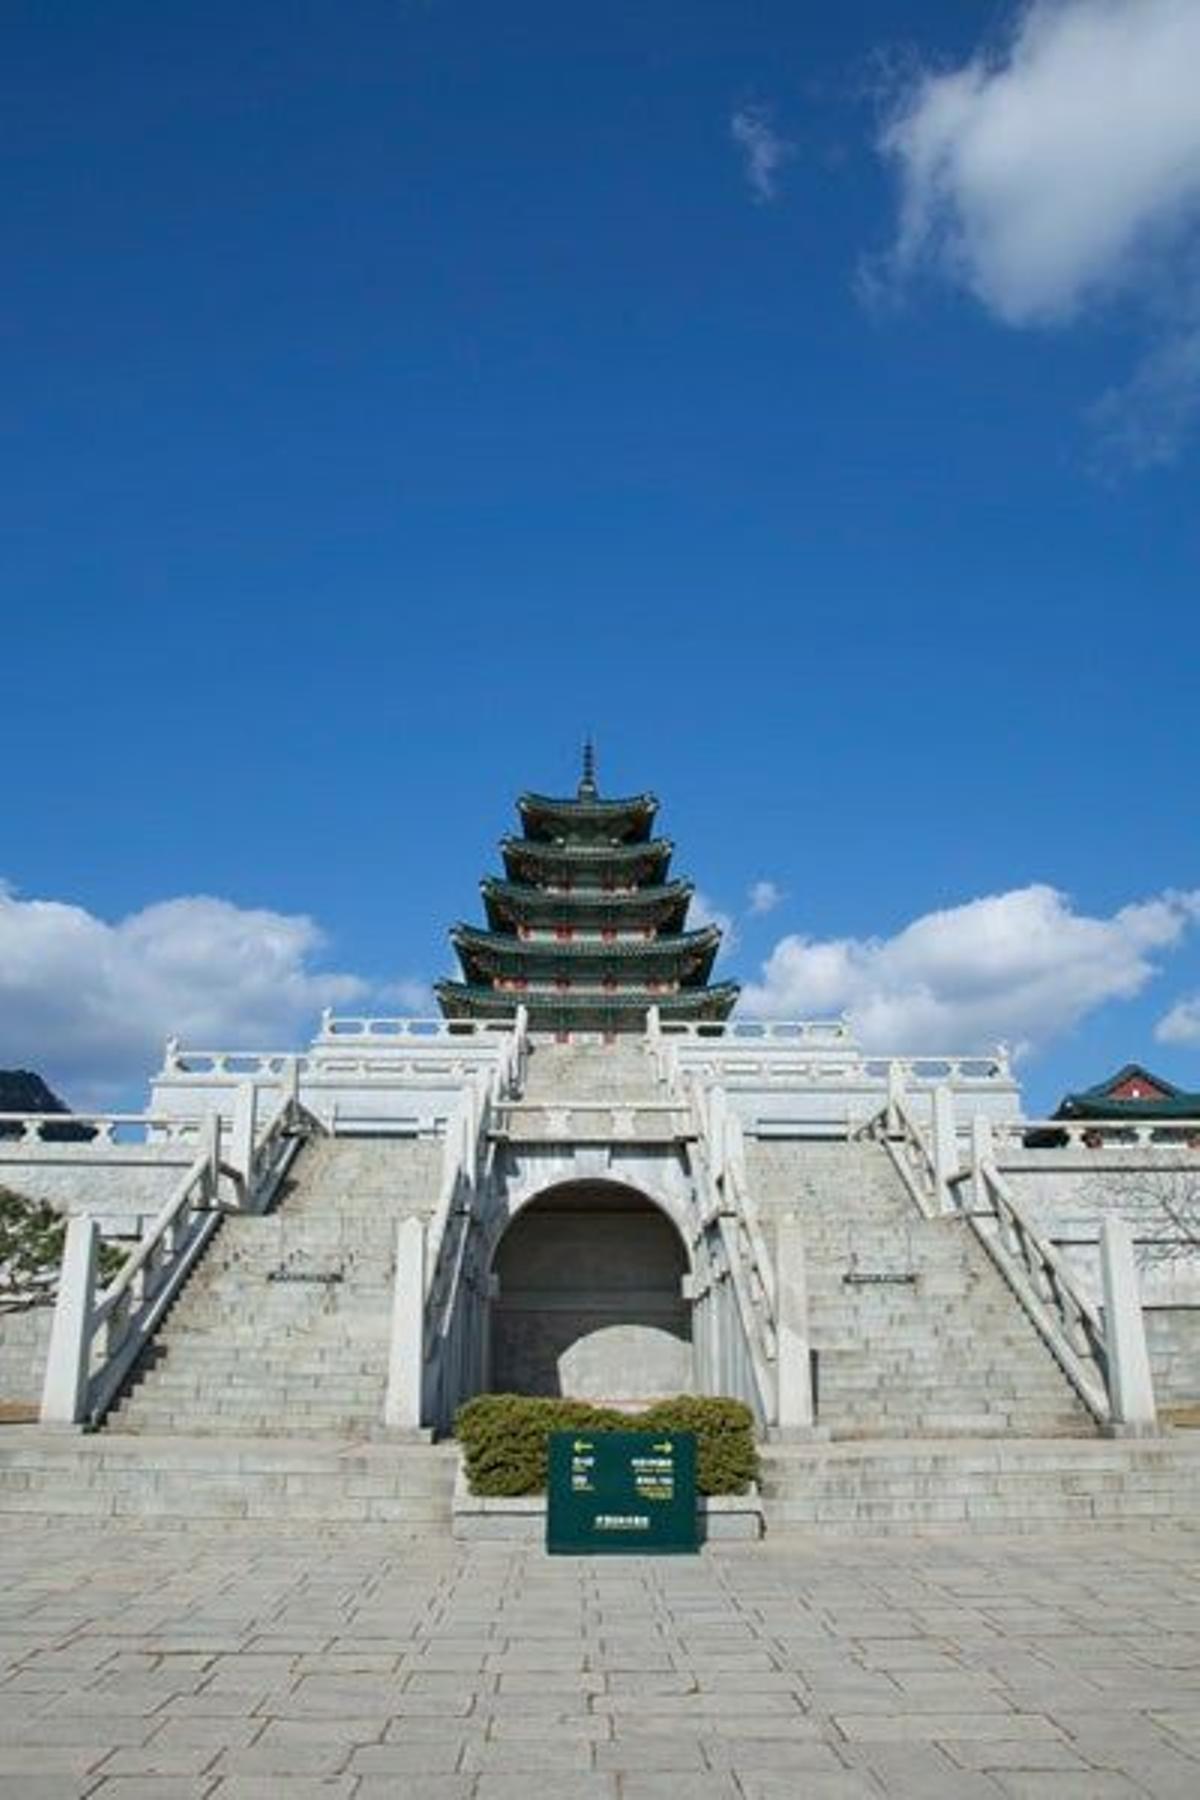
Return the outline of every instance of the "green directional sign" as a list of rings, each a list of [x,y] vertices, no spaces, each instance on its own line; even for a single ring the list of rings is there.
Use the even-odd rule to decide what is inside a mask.
[[[694,1433],[629,1431],[569,1432],[551,1432],[548,1447],[547,1550],[553,1554],[637,1553],[691,1553],[699,1549],[696,1491],[696,1442]]]

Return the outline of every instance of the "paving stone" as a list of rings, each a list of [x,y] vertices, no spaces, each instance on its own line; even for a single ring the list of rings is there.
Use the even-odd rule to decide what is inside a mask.
[[[452,1774],[457,1768],[465,1746],[459,1740],[452,1738],[446,1742],[427,1740],[368,1745],[355,1749],[348,1765],[348,1773],[365,1776]]]
[[[277,1776],[238,1775],[223,1778],[212,1791],[212,1800],[348,1800],[358,1792],[351,1778],[312,1778],[289,1775],[283,1785]],[[107,1795],[101,1791],[101,1800],[107,1800]]]
[[[621,1785],[622,1800],[741,1800],[739,1786],[732,1777],[720,1774],[697,1775],[689,1773],[647,1773],[624,1775]]]
[[[477,1792],[474,1776],[448,1775],[401,1775],[380,1777],[364,1777],[354,1790],[355,1800],[468,1800]],[[521,1800],[528,1800],[529,1789],[527,1784]],[[291,1789],[281,1800],[291,1800]]]
[[[105,1759],[100,1771],[105,1777],[155,1775],[199,1775],[207,1771],[224,1747],[216,1744],[179,1744],[156,1739],[151,1745],[137,1747],[131,1746],[118,1749]]]
[[[0,1798],[86,1800],[333,1796],[335,1800],[559,1800],[629,1800],[738,1794],[748,1800],[1107,1800],[1197,1800],[1200,1784],[1200,1535],[1171,1529],[991,1538],[785,1541],[712,1548],[686,1566],[645,1561],[559,1567],[530,1546],[465,1547],[290,1527],[158,1534],[122,1526],[6,1526],[0,1534],[0,1642],[17,1661],[0,1685]]]
[[[1142,1800],[1148,1790],[1119,1774],[1092,1770],[1085,1773],[1019,1771],[1002,1773],[998,1778],[1001,1791],[1012,1800]]]
[[[860,1775],[846,1770],[832,1772],[796,1772],[751,1770],[737,1772],[743,1800],[879,1800],[879,1788]]]

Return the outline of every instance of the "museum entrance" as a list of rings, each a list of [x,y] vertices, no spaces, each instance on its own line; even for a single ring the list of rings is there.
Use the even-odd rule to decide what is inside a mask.
[[[491,1391],[636,1404],[695,1390],[690,1303],[683,1292],[690,1265],[684,1245],[668,1215],[636,1190],[613,1181],[570,1181],[549,1189],[521,1210],[506,1229],[494,1256],[491,1310]]]

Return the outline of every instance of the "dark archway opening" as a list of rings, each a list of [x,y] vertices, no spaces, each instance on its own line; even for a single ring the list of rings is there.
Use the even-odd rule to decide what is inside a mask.
[[[568,1397],[619,1403],[644,1402],[694,1389],[690,1303],[683,1294],[689,1259],[670,1218],[637,1191],[611,1182],[578,1181],[552,1188],[518,1214],[502,1237],[492,1265],[497,1284],[491,1311],[491,1390]]]

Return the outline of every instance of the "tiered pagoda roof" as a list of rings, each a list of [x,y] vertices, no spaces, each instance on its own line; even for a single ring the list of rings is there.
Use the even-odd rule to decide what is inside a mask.
[[[731,1012],[740,991],[735,983],[708,983],[722,934],[717,926],[685,929],[693,890],[691,882],[667,878],[673,845],[651,835],[659,803],[651,793],[620,799],[602,798],[597,789],[593,751],[588,745],[577,795],[563,798],[526,793],[516,803],[523,834],[501,840],[506,879],[488,877],[481,883],[488,927],[459,924],[450,933],[465,979],[438,983],[437,997],[447,1018],[509,1018],[524,1003],[533,1029],[561,1032],[643,1030],[648,1009],[655,1004],[667,1019],[722,1020]]]

